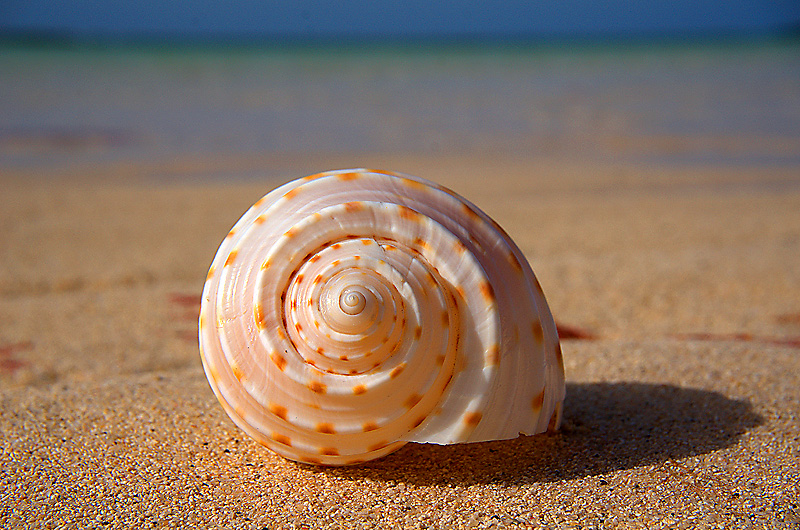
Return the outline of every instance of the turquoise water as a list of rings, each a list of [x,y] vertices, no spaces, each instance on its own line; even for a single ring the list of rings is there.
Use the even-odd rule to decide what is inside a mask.
[[[675,164],[800,165],[800,46],[797,40],[742,43],[527,45],[314,46],[221,48],[136,46],[60,48],[6,46],[0,50],[0,165],[10,168],[49,168],[63,164],[158,158],[197,153],[360,153],[365,152],[445,154],[486,153]]]

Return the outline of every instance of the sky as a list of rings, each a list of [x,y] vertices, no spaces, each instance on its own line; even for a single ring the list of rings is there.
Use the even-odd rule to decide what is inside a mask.
[[[177,0],[0,0],[0,31],[54,32],[75,36],[142,36],[224,37],[228,36],[255,37],[486,36],[584,36],[660,34],[665,35],[731,33],[766,33],[800,25],[800,0],[467,0]]]

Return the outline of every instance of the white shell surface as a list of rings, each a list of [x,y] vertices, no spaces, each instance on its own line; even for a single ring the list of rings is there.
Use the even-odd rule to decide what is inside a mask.
[[[358,463],[388,454],[409,441],[443,444],[508,439],[558,428],[564,394],[564,372],[556,328],[540,286],[520,250],[494,221],[472,204],[445,188],[416,177],[375,170],[358,169],[326,172],[287,183],[266,195],[246,212],[223,241],[211,265],[202,298],[199,326],[199,340],[204,369],[214,392],[234,422],[261,443],[287,458],[313,464],[340,465]]]

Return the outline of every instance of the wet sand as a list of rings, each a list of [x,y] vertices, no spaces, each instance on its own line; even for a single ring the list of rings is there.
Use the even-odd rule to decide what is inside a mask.
[[[0,429],[2,433],[0,523],[1,527],[458,528],[794,528],[800,527],[800,276],[800,182],[796,168],[653,167],[478,156],[374,156],[199,157],[69,167],[45,174],[18,169],[0,176]],[[453,188],[492,215],[519,244],[539,278],[557,321],[575,337],[562,340],[568,385],[563,432],[508,441],[442,447],[412,444],[381,460],[351,468],[314,468],[286,461],[251,441],[228,420],[205,380],[197,352],[196,317],[205,272],[220,241],[245,209],[278,183],[321,170],[356,166],[379,167],[419,175]],[[220,183],[219,173],[254,170],[264,166],[266,178]]]

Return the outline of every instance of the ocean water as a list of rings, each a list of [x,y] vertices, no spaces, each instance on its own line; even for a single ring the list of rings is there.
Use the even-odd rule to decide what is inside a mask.
[[[386,45],[236,47],[138,46],[28,47],[7,45],[0,49],[0,169],[47,170],[68,165],[159,159],[195,154],[243,154],[364,153],[483,154],[620,161],[626,163],[800,166],[800,40],[743,42],[520,45],[515,44],[390,46]]]

